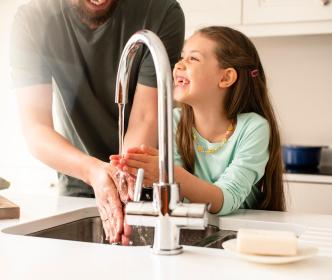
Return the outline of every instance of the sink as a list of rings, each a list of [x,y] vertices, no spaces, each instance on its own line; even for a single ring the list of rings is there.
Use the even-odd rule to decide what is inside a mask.
[[[82,219],[39,231],[27,234],[29,236],[68,240],[86,242],[99,243],[108,244],[104,234],[101,220],[99,216]],[[222,242],[236,237],[236,231],[231,231],[219,230],[219,228],[210,224],[205,230],[199,230],[181,229],[180,234],[180,245],[186,245],[216,248],[222,248]],[[154,236],[154,228],[152,227],[134,226],[131,237],[132,246],[141,246],[152,245]]]
[[[3,229],[2,232],[8,234],[57,239],[104,244],[110,244],[105,239],[101,220],[96,207],[90,207],[82,209],[25,223]],[[180,234],[180,245],[186,245],[222,249],[222,242],[236,237],[236,231],[226,230],[221,230],[215,225],[210,225],[203,230],[199,230],[181,229]],[[133,246],[143,246],[152,245],[154,236],[154,227],[133,227],[133,231],[131,238]]]

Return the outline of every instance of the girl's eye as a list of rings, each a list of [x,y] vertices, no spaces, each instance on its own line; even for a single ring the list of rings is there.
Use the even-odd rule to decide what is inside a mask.
[[[185,61],[199,61],[199,59],[195,57],[189,56],[191,57],[183,58],[185,57],[180,57],[178,61],[178,62]]]
[[[196,57],[192,57],[191,55],[190,60],[193,61],[199,61]]]

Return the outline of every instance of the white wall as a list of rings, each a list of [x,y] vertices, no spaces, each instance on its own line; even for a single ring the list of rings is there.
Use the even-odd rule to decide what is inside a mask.
[[[310,145],[329,145],[332,149],[332,35],[316,35],[314,36],[302,36],[259,38],[253,39],[259,53],[268,78],[269,87],[271,95],[279,121],[281,129],[283,143]],[[332,155],[331,150],[325,150],[323,154],[322,164],[328,164],[332,165]]]
[[[22,192],[33,193],[55,193],[50,191],[49,185],[56,180],[55,172],[38,161],[33,158],[28,151],[23,138],[20,127],[14,92],[11,89],[11,84],[9,62],[9,40],[12,21],[14,13],[19,4],[26,2],[26,0],[1,0],[0,7],[0,98],[0,176],[8,180],[12,183],[12,189]]]

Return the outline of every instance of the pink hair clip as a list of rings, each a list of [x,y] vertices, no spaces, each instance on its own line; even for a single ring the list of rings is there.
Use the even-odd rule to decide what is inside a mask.
[[[257,69],[255,69],[250,72],[251,76],[252,78],[253,76],[253,78],[258,76],[259,74],[259,70]]]

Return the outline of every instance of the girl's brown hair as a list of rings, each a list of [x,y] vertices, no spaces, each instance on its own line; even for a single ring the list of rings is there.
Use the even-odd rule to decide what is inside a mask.
[[[255,47],[251,41],[242,33],[231,28],[219,26],[206,27],[195,32],[215,42],[217,46],[215,51],[220,67],[225,69],[231,67],[237,71],[237,80],[230,88],[225,97],[224,109],[229,119],[235,119],[239,113],[254,112],[262,116],[268,121],[270,128],[269,155],[269,159],[266,166],[264,175],[257,185],[261,191],[263,197],[257,209],[284,211],[285,205],[282,176],[283,171],[280,138],[278,127],[274,112],[269,99],[268,94],[265,74],[259,56]],[[176,135],[176,139],[177,145],[186,170],[194,174],[194,147],[192,131],[194,124],[194,117],[192,108],[189,105],[181,104],[182,112]],[[252,70],[256,74],[258,69],[258,75],[252,75]]]

